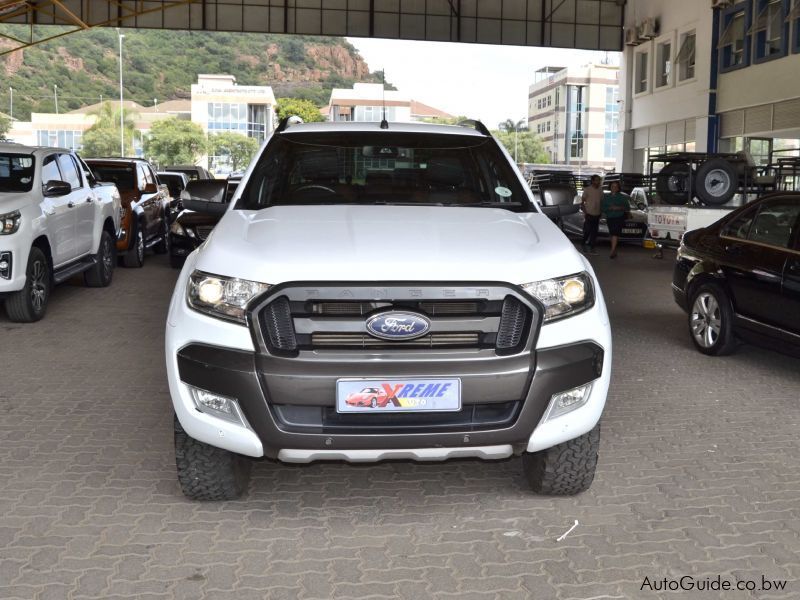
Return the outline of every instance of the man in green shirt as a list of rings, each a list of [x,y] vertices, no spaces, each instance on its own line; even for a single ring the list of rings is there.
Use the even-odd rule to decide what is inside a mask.
[[[622,193],[619,181],[615,181],[610,184],[610,193],[605,195],[602,200],[601,207],[602,214],[606,217],[608,227],[611,238],[611,251],[610,258],[614,259],[617,255],[617,245],[625,223],[626,217],[630,210],[630,197],[626,194]]]

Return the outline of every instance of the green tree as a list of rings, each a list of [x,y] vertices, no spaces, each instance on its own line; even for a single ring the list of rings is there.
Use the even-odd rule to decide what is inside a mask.
[[[206,136],[201,126],[191,121],[174,117],[170,117],[154,122],[152,126],[149,137],[145,142],[145,155],[159,165],[180,164],[194,164],[200,157],[206,153],[208,145]]]
[[[259,145],[257,140],[235,132],[222,132],[209,137],[209,152],[215,156],[229,156],[230,160],[230,165],[233,171],[237,171],[247,166],[258,149]]]
[[[298,116],[305,122],[317,122],[325,120],[317,106],[312,102],[308,100],[292,98],[281,98],[277,100],[277,114],[280,119],[292,116]]]
[[[423,122],[442,125],[457,125],[462,122],[470,120],[469,117],[461,115],[463,116],[446,117],[448,118],[438,117],[427,117],[422,119]]]
[[[498,129],[501,131],[507,132],[522,131],[527,129],[527,125],[525,120],[523,119],[515,122],[513,119],[507,119],[499,124]]]
[[[0,114],[0,139],[5,138],[6,134],[10,131],[11,127],[11,118],[1,113]]]
[[[492,132],[496,139],[502,143],[513,159],[515,152],[515,141],[517,154],[516,161],[519,163],[525,163],[546,164],[550,162],[550,158],[548,153],[545,149],[542,141],[540,137],[534,133],[526,130],[517,132],[515,140],[515,131],[510,132],[506,131],[496,131]]]
[[[120,151],[120,117],[119,108],[112,102],[104,102],[97,110],[91,113],[95,118],[93,125],[82,136],[83,154],[90,157],[118,156]],[[135,132],[135,112],[126,109],[123,113],[124,152],[127,157],[133,155],[133,144]]]

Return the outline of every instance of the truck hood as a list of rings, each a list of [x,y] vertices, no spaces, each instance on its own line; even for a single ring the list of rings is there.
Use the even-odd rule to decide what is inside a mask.
[[[544,215],[537,213],[520,214],[493,208],[337,205],[333,206],[280,206],[257,211],[229,210],[200,249],[196,268],[207,272],[275,284],[291,281],[499,281],[517,284],[580,272],[586,269],[584,261],[560,230]]]
[[[17,210],[34,203],[34,192],[0,192],[0,214],[2,214]]]

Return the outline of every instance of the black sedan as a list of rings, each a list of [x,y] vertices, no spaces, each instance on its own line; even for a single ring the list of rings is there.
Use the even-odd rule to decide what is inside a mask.
[[[724,355],[733,351],[739,338],[796,354],[800,349],[800,204],[800,193],[780,193],[770,195],[740,208],[708,227],[685,234],[675,267],[672,286],[675,300],[688,314],[689,333],[699,352],[711,355]]]

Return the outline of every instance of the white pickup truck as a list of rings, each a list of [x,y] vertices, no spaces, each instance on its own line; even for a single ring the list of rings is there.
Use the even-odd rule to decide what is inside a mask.
[[[678,245],[686,232],[707,227],[727,215],[737,207],[733,205],[720,207],[682,206],[651,205],[647,212],[649,234],[652,239],[663,245]]]
[[[104,287],[111,283],[115,261],[114,247],[120,220],[120,196],[114,184],[103,184],[96,181],[91,171],[75,153],[67,149],[31,147],[12,143],[0,143],[0,295],[10,320],[20,322],[38,321],[45,314],[52,286],[81,273],[87,286]]]

